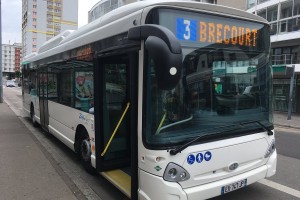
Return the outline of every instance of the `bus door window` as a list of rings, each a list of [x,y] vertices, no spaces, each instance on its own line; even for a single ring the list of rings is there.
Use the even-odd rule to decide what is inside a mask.
[[[105,85],[104,116],[104,120],[106,125],[105,132],[105,141],[108,141],[114,130],[119,122],[128,102],[127,85],[128,87],[127,78],[127,71],[128,65],[125,61],[124,63],[110,63],[104,64],[105,72]],[[106,154],[106,158],[112,158],[123,157],[124,152],[127,148],[127,140],[126,133],[128,130],[128,115],[125,115],[124,119],[123,119],[111,144],[107,153]]]
[[[59,71],[54,68],[53,66],[49,65],[48,68],[48,72],[47,91],[48,100],[54,101],[57,102],[58,100],[58,89],[57,91],[58,82],[57,75]]]

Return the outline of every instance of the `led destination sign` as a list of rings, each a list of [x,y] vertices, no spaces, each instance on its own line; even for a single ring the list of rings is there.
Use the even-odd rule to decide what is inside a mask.
[[[178,18],[176,25],[176,35],[179,40],[185,40],[196,41],[206,43],[219,43],[235,45],[246,46],[256,46],[257,42],[257,29],[253,29],[249,27],[245,26],[237,26],[228,24],[224,24],[211,22],[210,23],[202,21],[198,22],[194,20],[187,20],[182,18]]]
[[[236,45],[237,44],[243,46],[256,46],[257,36],[257,29],[251,29],[247,27],[242,27],[232,26],[225,24],[218,24],[212,23],[200,22],[200,42],[221,43]]]
[[[218,48],[223,47],[235,46],[242,49],[255,50],[262,50],[266,49],[264,40],[268,39],[266,30],[268,30],[264,24],[257,23],[239,19],[231,18],[223,16],[223,17],[217,15],[191,12],[176,10],[161,9],[159,12],[159,24],[167,27],[172,31],[183,46],[198,47],[202,47],[209,46]]]

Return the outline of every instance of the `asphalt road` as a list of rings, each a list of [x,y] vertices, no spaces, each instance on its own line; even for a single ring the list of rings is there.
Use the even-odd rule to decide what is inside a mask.
[[[281,128],[275,128],[276,132],[276,146],[278,154],[277,172],[276,175],[266,180],[248,186],[244,188],[219,197],[213,198],[215,200],[237,200],[241,199],[246,200],[293,200],[300,199],[300,130]],[[124,200],[128,198],[120,192],[112,185],[100,175],[94,176],[88,175],[81,166],[74,153],[70,150],[54,137],[50,134],[45,132],[39,128],[34,128],[31,124],[28,118],[25,118],[22,109],[22,103],[21,88],[4,88],[4,99],[16,114],[24,123],[41,144],[41,147],[52,162],[50,163],[59,165],[65,175],[69,177],[72,182],[66,184],[74,184],[80,189],[87,199],[98,199],[109,200],[111,199]]]

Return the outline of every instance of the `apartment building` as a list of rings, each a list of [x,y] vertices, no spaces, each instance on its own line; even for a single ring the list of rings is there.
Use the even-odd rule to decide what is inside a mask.
[[[22,0],[22,39],[23,55],[25,56],[37,51],[42,44],[65,30],[76,30],[78,27],[78,0]]]
[[[2,44],[2,68],[3,76],[5,79],[9,79],[14,78],[15,73],[16,71],[20,71],[20,63],[22,56],[22,45],[19,43],[18,43],[11,44]]]

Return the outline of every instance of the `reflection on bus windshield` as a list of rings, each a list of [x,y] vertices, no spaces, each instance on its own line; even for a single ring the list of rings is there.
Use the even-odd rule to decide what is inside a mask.
[[[181,81],[175,89],[167,91],[158,89],[155,85],[155,74],[153,69],[151,81],[151,90],[148,94],[151,100],[148,108],[148,112],[152,113],[148,120],[151,125],[151,132],[157,135],[164,133],[172,133],[173,137],[180,129],[191,133],[194,130],[209,129],[223,126],[229,123],[235,123],[245,120],[253,120],[257,119],[269,121],[268,115],[270,103],[269,91],[270,77],[270,72],[265,61],[265,53],[240,51],[238,48],[218,49],[212,49],[201,48],[199,49],[183,49],[186,54],[184,61],[184,71]]]

